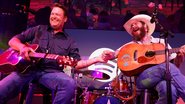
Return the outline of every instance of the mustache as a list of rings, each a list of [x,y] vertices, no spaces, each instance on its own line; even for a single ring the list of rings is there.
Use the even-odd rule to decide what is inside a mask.
[[[138,27],[136,27],[132,29],[134,33],[135,32],[137,31],[141,28]]]

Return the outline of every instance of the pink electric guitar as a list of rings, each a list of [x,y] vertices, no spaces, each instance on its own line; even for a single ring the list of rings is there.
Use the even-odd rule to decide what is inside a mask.
[[[17,71],[22,72],[20,73],[25,73],[29,68],[30,70],[29,66],[30,67],[34,64],[36,63],[42,58],[52,59],[57,60],[57,61],[59,65],[63,65],[76,66],[76,65],[78,61],[75,59],[71,57],[67,56],[62,56],[53,54],[39,53],[35,52],[37,53],[29,53],[29,55],[31,59],[31,61],[24,60],[19,54],[19,52],[10,48],[9,49],[5,51],[5,52],[0,55],[0,72],[5,73],[9,73],[16,70]],[[27,45],[30,47],[35,51],[38,49],[39,45],[35,44],[30,45],[30,44]]]

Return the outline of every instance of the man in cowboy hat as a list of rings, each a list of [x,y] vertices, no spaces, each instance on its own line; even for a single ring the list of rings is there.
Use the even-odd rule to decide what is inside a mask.
[[[109,51],[105,51],[103,52],[103,56],[105,56],[110,60],[118,57],[119,60],[119,57],[117,56],[123,51],[121,51],[124,46],[131,44],[146,45],[150,45],[154,43],[159,43],[164,44],[164,39],[161,39],[152,37],[152,33],[154,32],[155,28],[155,23],[152,23],[150,22],[151,18],[150,16],[144,14],[140,14],[133,17],[124,24],[123,26],[128,33],[133,37],[133,41],[129,42],[130,43],[125,44],[114,52]],[[155,88],[158,93],[159,98],[157,102],[157,104],[167,104],[167,93],[165,76],[166,64],[164,63],[159,63],[161,64],[154,65],[148,68],[147,68],[136,75],[137,77],[136,82],[136,86],[141,89],[146,89]],[[170,66],[170,70],[172,81],[171,80],[172,96],[172,104],[176,104],[178,97],[181,97],[185,102],[185,76],[181,74],[181,73],[177,67],[174,64],[170,63],[169,66]],[[171,59],[176,58],[173,60],[181,59],[184,57],[185,53],[185,45],[181,47],[178,53],[179,54],[171,54],[169,58]],[[127,64],[122,64],[122,66],[129,65]],[[131,47],[131,49],[134,48],[136,47]],[[138,57],[136,54],[136,58]],[[169,44],[168,47],[170,48]],[[119,68],[119,65],[118,63],[118,66]],[[125,49],[128,50],[130,49]],[[119,61],[118,59],[118,62],[119,63]],[[132,63],[131,66],[133,65]]]

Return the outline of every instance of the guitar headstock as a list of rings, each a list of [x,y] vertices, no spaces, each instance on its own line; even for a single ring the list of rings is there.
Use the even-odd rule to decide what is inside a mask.
[[[58,58],[57,56],[57,60],[60,66],[61,65],[66,65],[73,66],[73,67],[77,65],[78,60],[68,56],[59,56]]]

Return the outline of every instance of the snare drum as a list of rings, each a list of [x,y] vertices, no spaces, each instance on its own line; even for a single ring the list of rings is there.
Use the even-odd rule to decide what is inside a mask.
[[[99,97],[95,100],[93,104],[122,104],[122,101],[119,99],[113,96],[101,96]]]

